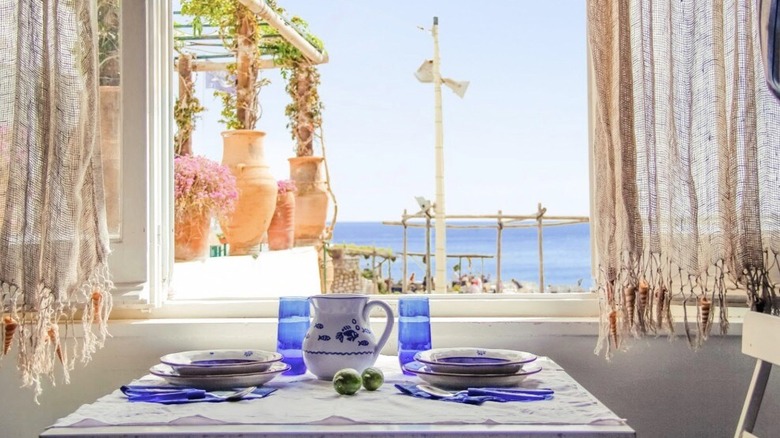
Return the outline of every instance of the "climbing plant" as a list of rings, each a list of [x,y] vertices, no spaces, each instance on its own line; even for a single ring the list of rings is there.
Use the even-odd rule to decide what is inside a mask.
[[[281,67],[281,75],[287,81],[285,90],[292,99],[285,109],[285,113],[288,118],[287,126],[295,143],[295,150],[296,156],[312,156],[315,131],[321,126],[322,121],[321,117],[323,108],[318,89],[320,82],[320,75],[316,66],[310,63],[300,51],[287,41],[279,38],[265,45],[267,51],[273,54],[275,63]],[[290,21],[309,42],[318,49],[323,50],[323,43],[309,32],[308,23],[299,17],[293,17]],[[284,10],[276,6],[277,13],[284,14]]]
[[[261,114],[258,98],[261,87],[267,84],[269,80],[259,77],[262,49],[261,41],[265,35],[275,32],[270,26],[237,0],[181,0],[181,13],[192,17],[192,27],[194,36],[201,36],[205,24],[215,27],[225,48],[235,55],[235,62],[228,64],[227,69],[231,77],[235,78],[235,93],[223,91],[214,92],[223,101],[222,121],[228,129],[254,129]]]

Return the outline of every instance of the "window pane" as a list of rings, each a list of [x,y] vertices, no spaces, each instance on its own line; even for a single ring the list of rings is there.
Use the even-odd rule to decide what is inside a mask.
[[[121,108],[122,98],[120,75],[120,0],[98,0],[99,62],[99,85],[101,152],[102,159],[108,228],[110,236],[114,239],[121,237]]]
[[[451,17],[443,28],[442,47],[446,52],[446,74],[461,74],[474,85],[462,102],[445,90],[444,104],[453,117],[445,117],[447,168],[449,213],[473,213],[474,219],[460,224],[448,219],[446,273],[451,292],[467,293],[488,292],[588,292],[591,286],[590,228],[586,221],[588,202],[587,67],[584,1],[575,8],[563,2],[542,2],[533,15],[511,2],[502,2],[503,7],[519,10],[500,19],[476,20],[454,7],[442,14]],[[418,56],[366,74],[368,66],[384,65],[407,46],[398,42],[408,35],[386,20],[377,29],[370,8],[345,15],[315,2],[285,0],[288,14],[304,17],[332,55],[332,61],[321,66],[319,92],[324,100],[326,119],[336,130],[329,158],[340,212],[331,244],[393,250],[393,263],[381,256],[348,254],[333,262],[323,260],[321,248],[310,248],[317,257],[314,276],[323,265],[323,283],[342,282],[338,290],[400,292],[404,278],[419,291],[425,279],[427,256],[424,228],[410,227],[405,243],[402,226],[383,225],[381,221],[398,221],[405,208],[414,208],[414,197],[433,188],[433,88],[418,83],[412,73],[431,52],[432,42],[414,33],[414,44],[421,44]],[[290,285],[308,278],[309,271],[291,263],[275,269],[269,281],[260,272],[282,261],[284,251],[265,251],[254,260],[244,260],[218,239],[221,227],[213,221],[211,230],[200,234],[210,238],[205,261],[185,262],[180,258],[173,269],[177,300],[189,298],[284,295],[287,289],[298,295],[321,289]],[[190,16],[175,13],[175,46],[179,53],[196,55],[191,65],[181,69],[194,83],[190,88],[205,110],[198,115],[191,139],[191,154],[222,162],[223,101],[214,91],[234,93],[236,80],[221,70],[236,58],[221,43],[218,30],[203,20],[193,27]],[[259,76],[270,81],[259,94],[262,117],[256,128],[265,131],[265,161],[276,180],[291,178],[288,160],[292,155],[287,107],[291,101],[286,80],[277,69],[263,69]],[[535,204],[527,199],[541,199],[549,209],[548,216],[579,216],[572,225],[544,228],[541,256],[536,224],[503,224],[499,234],[494,204],[516,215],[533,215]],[[472,36],[481,32],[497,41],[519,41],[507,46],[497,45],[487,48]],[[415,2],[398,2],[399,17],[415,11]],[[404,128],[389,135],[384,130],[391,118]],[[431,253],[435,252],[435,231],[431,225]],[[465,122],[476,117],[480,125],[468,128]],[[181,1],[173,0],[174,11],[181,10]],[[406,270],[402,255],[405,246],[408,254]],[[466,24],[470,30],[466,34],[456,30]],[[315,141],[315,156],[323,152]],[[491,65],[482,70],[472,65]]]

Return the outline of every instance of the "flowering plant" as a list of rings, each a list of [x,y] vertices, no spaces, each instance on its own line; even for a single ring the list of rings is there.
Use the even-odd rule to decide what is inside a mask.
[[[285,194],[289,192],[296,192],[297,188],[293,180],[278,180],[277,183],[278,190],[278,194],[281,195]]]
[[[190,215],[215,212],[218,216],[223,216],[233,211],[238,195],[236,180],[227,167],[201,156],[191,156],[184,155],[175,157],[174,167],[175,220],[178,222]]]

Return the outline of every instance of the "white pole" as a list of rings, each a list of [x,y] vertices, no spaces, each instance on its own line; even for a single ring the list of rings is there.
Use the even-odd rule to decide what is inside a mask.
[[[443,129],[442,106],[441,88],[442,82],[440,71],[439,44],[438,39],[438,17],[433,17],[432,35],[434,43],[433,66],[435,105],[435,152],[436,174],[435,229],[435,251],[436,263],[435,292],[440,293],[447,293],[446,264],[446,238],[444,170]]]

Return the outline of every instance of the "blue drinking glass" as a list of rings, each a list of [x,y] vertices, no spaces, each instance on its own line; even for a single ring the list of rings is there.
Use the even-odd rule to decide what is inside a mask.
[[[308,297],[280,297],[279,306],[278,328],[277,339],[277,352],[283,355],[283,361],[291,366],[291,369],[283,374],[286,375],[298,375],[306,373],[306,367],[303,361],[302,352],[302,343],[310,325],[310,306]]]
[[[401,367],[410,362],[414,361],[415,354],[419,352],[431,349],[431,338],[429,301],[427,296],[404,296],[399,299],[398,349],[399,360]],[[412,375],[414,374],[404,371],[404,374]]]

